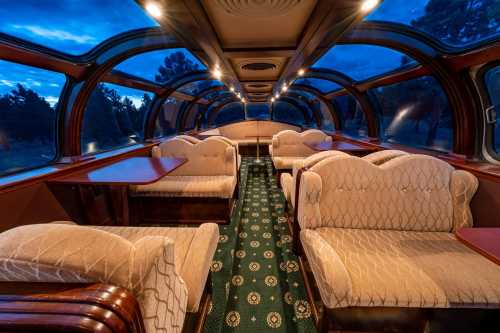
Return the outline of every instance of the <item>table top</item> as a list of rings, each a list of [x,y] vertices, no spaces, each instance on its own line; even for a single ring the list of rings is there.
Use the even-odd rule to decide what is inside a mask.
[[[139,157],[131,157],[103,167],[87,170],[79,171],[50,181],[50,183],[65,184],[111,185],[144,185],[153,183],[188,161],[186,159],[178,158],[161,158]]]
[[[304,143],[313,150],[320,151],[337,150],[347,152],[371,152],[376,149],[368,147],[347,142],[340,141],[326,142],[324,141],[318,144]]]
[[[497,264],[500,265],[500,228],[462,228],[456,232],[456,237],[462,242],[466,245],[473,249]]]

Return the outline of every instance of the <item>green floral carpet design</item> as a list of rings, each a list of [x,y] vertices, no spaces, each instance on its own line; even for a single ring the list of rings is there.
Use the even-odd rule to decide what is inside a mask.
[[[311,317],[311,310],[305,292],[297,258],[292,251],[292,239],[284,216],[285,200],[272,172],[272,161],[268,158],[263,159],[261,163],[256,163],[254,158],[249,157],[243,159],[241,167],[240,190],[239,199],[230,225],[220,227],[220,241],[211,267],[212,275],[213,301],[205,327],[205,333],[227,332],[316,332]]]

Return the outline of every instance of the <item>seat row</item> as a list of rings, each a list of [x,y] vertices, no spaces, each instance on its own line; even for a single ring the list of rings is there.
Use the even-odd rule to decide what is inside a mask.
[[[321,299],[312,301],[313,306],[318,300],[323,308],[312,312],[325,314],[316,318],[320,331],[331,329],[363,329],[381,330],[391,325],[400,325],[406,331],[422,332],[432,327],[431,331],[452,331],[456,329],[474,332],[471,320],[490,316],[493,310],[498,319],[500,304],[500,266],[461,243],[455,236],[455,232],[461,228],[474,226],[469,204],[478,187],[478,180],[467,171],[456,170],[446,162],[430,156],[408,154],[398,151],[383,151],[360,158],[334,151],[314,155],[293,163],[293,174],[282,174],[282,181],[285,197],[295,211],[294,232],[296,250],[301,256],[301,264],[308,284],[315,287]]]

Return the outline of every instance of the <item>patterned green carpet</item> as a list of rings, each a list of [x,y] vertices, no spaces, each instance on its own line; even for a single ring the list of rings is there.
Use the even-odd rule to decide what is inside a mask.
[[[258,164],[253,157],[243,158],[241,169],[240,196],[230,225],[221,227],[219,245],[211,268],[212,274],[213,301],[205,328],[205,333],[228,332],[316,332],[311,318],[311,310],[305,293],[297,259],[292,250],[292,239],[284,216],[285,202],[282,192],[277,186],[275,178],[272,173],[272,162],[268,157]]]

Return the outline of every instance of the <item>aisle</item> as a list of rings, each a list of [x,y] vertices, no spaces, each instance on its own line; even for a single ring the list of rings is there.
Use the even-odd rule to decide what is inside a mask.
[[[292,252],[292,240],[283,214],[285,206],[284,198],[272,174],[272,162],[266,158],[260,165],[255,163],[254,158],[244,158],[241,170],[241,189],[238,210],[234,215],[231,225],[221,228],[219,246],[211,268],[213,285],[214,302],[205,327],[206,333],[226,332],[314,332],[310,308],[303,285],[296,256]]]

